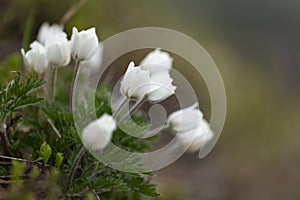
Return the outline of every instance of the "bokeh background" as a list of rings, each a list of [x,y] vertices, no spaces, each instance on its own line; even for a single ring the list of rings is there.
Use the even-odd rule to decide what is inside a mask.
[[[186,34],[198,41],[208,52],[214,60],[222,74],[226,89],[228,104],[226,123],[222,134],[215,148],[206,158],[199,160],[196,154],[187,154],[168,167],[158,172],[154,180],[158,185],[162,200],[200,200],[286,200],[300,200],[300,194],[300,92],[299,88],[300,84],[300,2],[292,0],[279,1],[263,0],[242,1],[234,0],[216,0],[206,1],[190,0],[142,1],[138,0],[122,1],[87,0],[78,11],[65,23],[65,30],[70,34],[73,26],[83,29],[96,26],[100,41],[127,29],[148,26],[155,26],[173,29]],[[18,70],[21,63],[19,48],[27,46],[35,37],[38,29],[42,22],[58,23],[69,8],[76,4],[76,0],[1,0],[0,7],[0,66],[1,82],[9,79],[9,70]],[[202,109],[206,116],[210,116],[210,104],[209,95],[203,82],[199,79],[201,87],[195,88],[200,99]],[[194,82],[200,77],[192,77],[191,68],[175,58],[174,68],[183,71],[187,78]],[[126,56],[116,64],[123,64],[125,69],[128,60]],[[136,60],[141,60],[143,53],[136,53]]]

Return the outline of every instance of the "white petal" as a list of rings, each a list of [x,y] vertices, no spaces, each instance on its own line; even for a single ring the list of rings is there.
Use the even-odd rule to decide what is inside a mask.
[[[209,126],[208,122],[207,121],[203,119],[197,128],[184,132],[180,132],[176,134],[176,138],[184,147],[188,147],[188,150],[191,152],[199,151],[208,141],[212,139],[213,135],[213,133]]]
[[[47,37],[47,34],[49,30],[49,23],[45,22],[41,25],[41,26],[38,33],[37,37],[38,41],[42,42],[46,42],[45,41]]]
[[[143,98],[149,89],[150,75],[148,71],[144,70],[143,70],[139,67],[134,67],[133,69],[126,73],[121,84],[121,87],[126,89],[125,90],[129,98]]]
[[[152,75],[150,79],[150,84],[152,89],[149,92],[149,93],[154,91],[154,90],[158,89],[162,87],[167,87],[172,88],[170,87],[172,84],[173,80],[170,76],[169,72],[167,71],[161,71],[163,72],[159,72]]]
[[[135,65],[136,64],[132,61],[131,61],[128,66],[127,70],[126,70],[125,74],[134,69]]]
[[[103,45],[100,43],[97,48],[97,50],[96,52],[89,60],[83,61],[80,63],[83,68],[81,69],[84,70],[87,72],[91,72],[95,70],[98,70],[101,66],[102,61],[103,57]]]
[[[155,50],[151,52],[141,61],[140,65],[143,69],[150,70],[150,74],[154,74],[161,71],[168,71],[171,69],[172,65],[173,59],[167,52],[163,52],[159,49],[155,49]]]
[[[90,149],[93,150],[100,150],[105,148],[109,143],[112,136],[113,131],[116,129],[116,123],[112,117],[106,114],[104,114],[98,119],[92,122],[83,129],[82,136],[82,140],[85,146]]]
[[[68,42],[66,43],[61,47],[61,51],[63,56],[63,62],[59,65],[61,66],[65,66],[69,64],[71,59],[71,43],[70,41],[66,41]]]
[[[78,31],[74,26],[71,39],[72,45],[72,56],[76,59],[83,61],[84,60],[88,60],[92,58],[97,51],[98,45],[98,38],[96,34],[95,28],[89,28],[91,29],[80,31],[78,34]]]
[[[72,56],[75,58],[77,58],[78,54],[77,56],[78,53],[79,39],[78,31],[76,27],[73,27],[72,31],[71,42],[71,48]]]
[[[29,62],[25,53],[24,49],[22,47],[21,52],[23,59],[23,61],[24,65],[27,70],[30,70],[30,67]]]
[[[98,40],[93,37],[90,38],[84,42],[82,42],[78,51],[78,58],[84,60],[90,59],[93,56],[97,49],[98,45]]]
[[[138,98],[139,99],[144,97],[147,92],[148,94],[149,87],[150,75],[148,71],[142,70],[144,71],[140,71],[134,79],[130,88],[130,89],[129,93],[130,97],[134,98]]]
[[[121,86],[120,89],[122,94],[128,97],[129,97],[128,92],[130,91],[128,91],[131,86],[131,84],[136,75],[135,71],[132,70],[136,69],[135,68],[135,66],[134,62],[130,62],[126,71],[121,82]],[[134,71],[132,72],[130,71]]]
[[[63,64],[63,56],[59,45],[58,44],[54,44],[50,46],[49,46],[47,50],[47,55],[50,63],[55,65],[57,66],[61,65],[62,62]]]
[[[48,61],[46,54],[43,54],[39,55],[35,63],[34,64],[34,69],[37,73],[41,74],[45,72],[48,67],[49,64]]]
[[[149,94],[147,96],[148,101],[153,102],[158,102],[162,101],[166,99],[175,93],[176,87],[177,86],[169,85],[168,86],[164,86],[158,89],[157,89]]]
[[[31,43],[30,46],[31,49],[37,51],[41,52],[45,52],[45,48],[40,42],[36,41],[35,41]]]
[[[201,121],[203,117],[203,113],[198,109],[197,109],[194,107],[198,104],[193,104],[193,105],[189,107],[175,112],[170,115],[167,120],[167,124],[168,124],[171,126],[172,130],[179,132],[186,131],[192,129],[193,129],[198,126],[199,122]]]
[[[65,36],[66,37],[67,37],[66,33],[63,32],[63,26],[55,24],[54,24],[50,26],[49,23],[45,22],[41,25],[41,26],[38,33],[37,38],[40,43],[45,44],[46,40],[50,37],[54,35],[60,34]]]

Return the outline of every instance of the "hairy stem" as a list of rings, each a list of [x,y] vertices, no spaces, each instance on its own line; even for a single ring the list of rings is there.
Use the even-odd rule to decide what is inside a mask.
[[[7,134],[6,120],[6,116],[4,116],[0,123],[0,125],[1,139],[3,148],[3,152],[5,155],[9,155],[10,142]]]
[[[73,179],[75,172],[82,157],[86,152],[86,149],[83,145],[77,154],[75,158],[74,162],[70,171],[70,173],[67,180],[66,191],[68,191],[70,189]]]
[[[57,71],[57,67],[53,66],[52,76],[51,87],[51,102],[54,102],[55,100],[56,91],[56,87]]]
[[[113,114],[113,118],[116,118],[123,108],[130,100],[129,98],[125,97],[121,102],[117,109],[116,110]]]
[[[144,102],[144,98],[140,98],[142,99],[139,99],[135,102],[133,106],[131,107],[130,108],[127,113],[123,116],[122,117],[120,120],[120,122],[123,122],[129,119],[131,112],[135,111],[137,109],[142,106],[142,105]]]
[[[49,80],[50,82],[49,77],[49,70],[48,70],[43,74],[45,75],[39,75],[39,78],[43,79],[44,81],[45,79],[45,83],[42,87],[42,90],[44,94],[44,95],[48,101],[49,99],[49,89],[48,91],[49,85]]]
[[[76,60],[76,64],[75,62],[73,77],[71,86],[70,95],[70,109],[72,112],[73,100],[72,98],[74,90],[74,85],[78,78],[78,70],[79,72],[80,61]]]

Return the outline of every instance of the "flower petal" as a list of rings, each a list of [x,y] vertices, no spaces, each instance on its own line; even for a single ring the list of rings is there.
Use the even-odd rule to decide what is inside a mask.
[[[199,125],[199,126],[194,129],[184,132],[180,132],[176,134],[176,140],[180,142],[182,146],[184,146],[186,149],[188,146],[188,150],[191,152],[199,151],[209,140],[211,140],[214,134],[210,128],[209,123],[205,120],[203,119]]]
[[[163,52],[159,49],[155,49],[155,50],[149,53],[140,63],[140,65],[143,69],[148,70],[149,70],[151,74],[154,74],[161,71],[168,71],[171,69],[172,65],[173,59],[167,52]]]
[[[113,116],[107,115],[109,114],[104,114],[98,119],[92,122],[85,127],[82,132],[82,140],[85,146],[90,149],[93,150],[101,150],[105,148],[109,143],[112,136],[113,131],[116,129],[116,123],[112,117]]]

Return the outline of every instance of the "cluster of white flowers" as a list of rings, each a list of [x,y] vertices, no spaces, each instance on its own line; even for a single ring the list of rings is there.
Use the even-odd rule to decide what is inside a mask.
[[[51,66],[58,67],[67,66],[70,62],[72,57],[76,61],[85,65],[99,66],[101,60],[99,57],[103,48],[99,43],[95,28],[92,28],[78,32],[77,28],[73,27],[71,39],[68,41],[67,34],[63,31],[63,27],[59,25],[54,25],[50,26],[47,22],[41,26],[36,40],[30,44],[30,50],[25,53],[24,49],[21,49],[26,69],[42,74]],[[170,71],[172,68],[173,59],[167,52],[163,52],[159,48],[151,52],[136,66],[134,62],[130,62],[121,82],[120,92],[126,100],[133,100],[140,104],[144,99],[151,103],[155,103],[163,101],[174,94],[177,87],[173,85],[173,80],[170,75]],[[168,118],[165,126],[176,133],[176,139],[182,146],[186,147],[192,152],[202,149],[200,148],[214,136],[207,121],[203,118],[203,114],[199,109],[197,103],[187,108],[179,110],[171,114]],[[102,150],[107,146],[117,125],[115,118],[119,116],[116,110],[113,116],[106,114],[88,124],[83,130],[82,135],[82,141],[90,150]],[[119,109],[123,106],[121,102]]]
[[[63,30],[63,26],[55,24],[50,26],[48,23],[43,23],[38,33],[37,40],[30,44],[30,49],[25,53],[24,49],[21,49],[25,67],[29,71],[33,71],[39,74],[43,74],[50,66],[59,67],[67,66],[70,62],[71,56],[77,61],[82,61],[97,60],[97,57],[99,57],[98,51],[101,46],[99,43],[98,38],[96,34],[95,28],[92,28],[78,32],[78,31],[74,26],[72,33],[71,39],[69,41],[66,34]],[[101,63],[94,63],[95,65],[99,65]]]
[[[170,75],[173,60],[167,52],[164,52],[159,49],[156,49],[148,54],[141,62],[139,66],[136,66],[132,61],[129,65],[121,83],[121,92],[126,98],[133,99],[146,99],[151,103],[160,102],[166,99],[175,93],[176,87],[172,84],[173,80]],[[176,133],[176,139],[183,147],[187,147],[189,144],[188,150],[192,152],[200,150],[202,146],[212,138],[213,134],[207,121],[203,118],[203,114],[199,109],[197,103],[187,108],[172,113],[167,119],[166,126]]]
[[[170,75],[173,60],[168,53],[164,52],[159,49],[156,49],[151,52],[141,61],[139,66],[135,66],[134,62],[130,62],[121,82],[120,92],[126,99],[140,101],[138,100],[145,99],[151,103],[160,102],[166,99],[175,93],[176,87],[172,84],[173,80]],[[171,129],[176,135],[176,140],[183,148],[187,148],[191,152],[199,151],[213,136],[213,132],[210,128],[209,123],[203,118],[203,114],[198,107],[198,103],[196,103],[191,106],[174,112],[167,119],[165,127]],[[94,150],[100,150],[105,148],[108,144],[116,127],[116,122],[113,117],[106,114],[98,119],[90,123],[83,131],[82,139],[84,144],[88,147]]]

